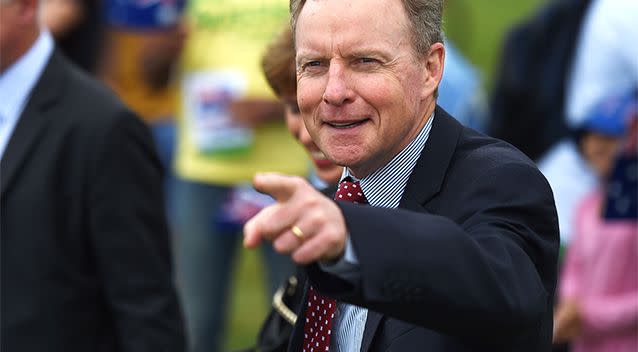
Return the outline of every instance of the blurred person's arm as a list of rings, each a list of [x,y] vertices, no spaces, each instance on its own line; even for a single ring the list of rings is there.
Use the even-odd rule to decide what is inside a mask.
[[[575,235],[567,251],[563,266],[559,276],[559,287],[558,294],[560,298],[554,316],[554,331],[553,342],[558,344],[568,342],[581,334],[582,325],[579,300],[582,278],[582,263],[584,254],[581,248],[582,242],[581,233],[578,222],[576,224]]]
[[[582,318],[580,312],[579,303],[575,300],[564,300],[559,305],[554,315],[554,326],[553,343],[560,344],[568,342],[582,334]]]
[[[109,27],[106,34],[102,58],[98,72],[101,79],[107,83],[120,97],[126,104],[149,123],[162,119],[170,118],[175,115],[176,94],[177,84],[175,77],[176,65],[179,60],[186,32],[182,25],[172,27],[145,31],[114,27]]]
[[[581,302],[579,308],[584,332],[588,334],[604,334],[608,333],[617,334],[623,332],[638,331],[638,291],[634,291],[615,296],[604,297],[586,300]]]
[[[140,68],[141,78],[153,89],[158,90],[165,89],[174,76],[177,64],[182,54],[184,44],[188,34],[188,29],[187,25],[183,20],[175,25],[168,28],[159,29],[138,34],[141,49],[137,63]]]
[[[622,289],[618,290],[606,290],[604,294],[590,295],[579,297],[571,292],[575,300],[577,313],[582,326],[582,333],[588,336],[601,334],[608,335],[621,334],[638,330],[638,288],[634,285],[628,285],[622,282],[616,282],[621,287],[633,287],[633,290]],[[625,236],[629,238],[636,235],[636,222],[609,222],[605,219],[600,219],[599,230],[595,235],[604,236]],[[578,244],[578,251],[573,255],[579,257],[571,259],[574,263],[586,256],[582,237]],[[583,233],[584,221],[580,220],[576,225],[581,225],[575,229],[580,233]],[[621,248],[620,250],[636,251],[633,245],[627,242],[628,248]],[[588,280],[589,278],[580,276],[580,280]],[[597,265],[606,265],[598,260]],[[635,267],[626,269],[635,272]],[[622,253],[618,252],[617,256],[622,258]],[[617,260],[614,258],[607,258],[607,260]],[[601,285],[595,282],[588,284]]]
[[[231,103],[230,110],[235,121],[247,126],[254,126],[265,123],[275,121],[284,121],[284,106],[279,102],[274,100],[263,98],[243,98],[235,101]]]
[[[44,26],[48,28],[55,38],[60,38],[68,31],[75,27],[79,23],[81,22],[85,15],[85,9],[80,0],[41,0],[41,19]]]
[[[611,296],[581,298],[574,294],[563,298],[556,311],[554,318],[554,343],[561,343],[567,342],[584,333],[589,336],[603,334],[616,334],[638,330],[638,291],[634,291]],[[568,258],[577,256],[570,247]],[[570,272],[565,274],[574,276],[574,268],[570,268]],[[566,280],[572,280],[569,276]]]
[[[120,110],[115,118],[107,120],[114,121],[94,129],[92,158],[88,169],[90,182],[86,186],[89,190],[88,222],[90,230],[90,249],[94,254],[98,274],[107,306],[117,337],[121,352],[154,351],[184,351],[185,345],[183,326],[173,279],[169,233],[164,211],[164,204],[162,188],[162,169],[150,133],[142,121],[134,117],[131,113]]]

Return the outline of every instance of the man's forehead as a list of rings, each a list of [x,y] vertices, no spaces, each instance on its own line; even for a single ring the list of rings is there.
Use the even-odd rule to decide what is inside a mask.
[[[376,54],[386,56],[397,52],[404,44],[409,45],[407,39],[397,42],[377,40],[373,41],[361,41],[351,40],[353,41],[344,40],[337,42],[330,41],[318,42],[314,42],[311,40],[301,42],[296,51],[298,58],[309,57],[328,57],[336,56],[346,58],[354,57],[375,56]]]
[[[349,50],[366,51],[375,50],[383,46],[401,44],[406,36],[407,19],[400,0],[356,0],[350,1],[328,0],[314,0],[307,3],[299,15],[296,28],[295,43],[297,50],[316,49],[318,44],[328,44],[332,45],[346,44]],[[333,49],[344,49],[335,47]]]
[[[407,16],[403,4],[401,0],[310,0],[305,2],[298,15],[297,22],[297,27],[302,23],[306,24],[319,22],[326,24],[345,22],[360,22],[368,27],[374,25],[382,25],[386,26],[398,21],[402,24],[406,22]]]

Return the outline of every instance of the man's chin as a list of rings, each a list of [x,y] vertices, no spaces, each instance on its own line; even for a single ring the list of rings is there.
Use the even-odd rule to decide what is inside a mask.
[[[351,156],[341,156],[334,159],[335,164],[341,166],[346,167],[351,170],[352,174],[358,178],[365,176],[362,172],[365,172],[365,166],[364,168],[365,163],[359,158],[355,158]]]
[[[334,163],[340,166],[349,167],[350,167],[357,164],[359,160],[358,159],[360,158],[355,157],[355,155],[351,153],[333,153],[331,154],[326,154],[327,159],[331,160]]]

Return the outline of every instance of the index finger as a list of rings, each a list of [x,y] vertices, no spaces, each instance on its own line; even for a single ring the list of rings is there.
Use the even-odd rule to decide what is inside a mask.
[[[257,173],[253,179],[253,185],[256,190],[262,193],[268,194],[274,198],[279,202],[286,202],[295,192],[298,186],[297,177],[274,173]]]

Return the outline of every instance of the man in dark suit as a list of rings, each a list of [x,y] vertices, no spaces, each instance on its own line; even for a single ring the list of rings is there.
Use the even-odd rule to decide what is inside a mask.
[[[301,114],[312,138],[329,159],[346,167],[334,201],[313,190],[303,179],[274,174],[258,174],[254,180],[256,188],[275,197],[277,202],[246,223],[244,244],[251,249],[264,240],[272,241],[278,252],[289,253],[295,262],[307,265],[306,302],[301,309],[289,351],[549,351],[552,332],[552,303],[555,289],[558,242],[557,218],[552,193],[545,179],[528,158],[508,144],[463,127],[436,105],[436,92],[443,70],[444,51],[441,29],[442,0],[292,0],[291,7],[297,62],[297,98]]]
[[[38,0],[1,0],[0,5],[0,153],[1,157],[0,252],[1,295],[0,300],[0,351],[39,351],[136,351],[184,351],[184,338],[180,312],[172,280],[169,241],[162,201],[161,169],[147,128],[108,91],[71,64],[56,51],[50,34],[37,26]]]

